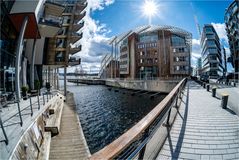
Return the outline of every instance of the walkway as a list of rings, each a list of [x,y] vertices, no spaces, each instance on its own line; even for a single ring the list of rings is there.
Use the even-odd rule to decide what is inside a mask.
[[[32,97],[32,102],[33,114],[31,117],[30,100],[31,99],[25,100],[21,100],[20,103],[23,125],[21,128],[20,123],[20,118],[18,114],[17,115],[18,111],[17,104],[9,104],[8,107],[4,108],[0,111],[0,116],[3,122],[5,127],[4,128],[9,141],[9,144],[7,145],[3,142],[0,143],[0,160],[2,160],[9,159],[19,141],[24,134],[35,121],[46,109],[56,98],[56,96],[53,98],[49,96],[47,100],[46,95],[45,98],[45,106],[43,100],[43,96],[40,96],[39,99],[40,108],[38,111],[38,101],[37,97]],[[2,131],[2,129],[0,126],[0,140],[4,140],[5,138]],[[10,119],[8,118],[13,117]]]
[[[211,96],[211,92],[208,92],[195,82],[189,81],[184,92],[183,99],[176,118],[171,130],[157,158],[158,159],[201,159],[205,160],[208,159],[213,159],[217,160],[222,159],[239,159],[239,117],[233,112],[229,109],[222,109],[220,106],[221,100],[218,98],[214,98]]]
[[[51,143],[50,151],[50,155],[49,159],[60,159],[64,160],[68,159],[71,160],[78,159],[83,160],[88,158],[90,154],[86,144],[81,126],[78,120],[76,112],[74,110],[75,105],[74,101],[73,94],[68,94],[67,97],[68,106],[67,104],[65,104],[63,109],[60,130],[60,134],[52,138]]]

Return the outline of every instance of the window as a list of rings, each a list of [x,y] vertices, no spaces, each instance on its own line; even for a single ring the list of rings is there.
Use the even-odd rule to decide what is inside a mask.
[[[154,54],[157,55],[157,51],[154,51]]]
[[[158,63],[158,59],[156,57],[155,59],[155,63]]]
[[[142,42],[149,42],[158,41],[158,36],[157,32],[152,32],[150,33],[144,33],[139,35],[139,41]]]
[[[213,32],[212,28],[210,27],[208,27],[204,30],[206,30],[206,32]]]
[[[58,62],[63,62],[64,60],[64,55],[62,51],[57,51],[55,57],[55,61]]]
[[[208,46],[215,46],[216,44],[214,40],[208,40],[207,42]]]
[[[186,45],[186,43],[185,38],[181,37],[177,35],[172,35],[171,40],[172,45],[175,46],[181,46]]]

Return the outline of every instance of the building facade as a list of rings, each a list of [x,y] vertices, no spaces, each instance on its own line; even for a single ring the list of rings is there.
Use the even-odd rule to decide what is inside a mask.
[[[14,3],[14,1],[5,1],[1,0],[1,30],[0,45],[1,49],[0,56],[1,56],[0,61],[1,61],[0,66],[0,91],[3,92],[13,92],[15,89],[14,81],[15,73],[15,54],[17,39],[17,31],[13,25],[12,22],[8,16]]]
[[[99,78],[103,79],[114,78],[119,77],[119,61],[116,61],[111,55],[107,54],[102,58],[100,70],[98,76]]]
[[[201,54],[202,58],[202,75],[214,79],[218,78],[223,75],[223,69],[224,71],[223,65],[222,58],[220,41],[218,36],[214,28],[211,24],[207,24],[209,25],[204,25],[201,38],[201,46],[202,50]]]
[[[235,78],[239,79],[239,2],[238,0],[234,0],[228,8],[226,9],[225,16],[224,20],[225,20],[227,34],[229,42],[230,49],[231,55],[229,59],[229,63],[230,61],[235,70]]]
[[[72,55],[81,50],[81,45],[77,46],[73,44],[82,37],[82,33],[78,33],[80,29],[85,25],[82,19],[86,14],[83,10],[86,8],[87,4],[86,0],[43,0],[27,1],[15,0],[9,1],[1,0],[1,93],[9,91],[16,93],[16,99],[21,99],[20,90],[21,86],[29,86],[30,89],[34,89],[34,80],[40,80],[42,85],[51,80],[52,84],[56,74],[56,69],[63,66],[66,67],[70,64],[74,64],[80,60],[76,60],[72,63],[72,58],[69,62],[69,56]]]
[[[184,77],[190,75],[190,64],[191,42],[191,33],[176,27],[168,26],[143,26],[129,32],[125,39],[120,43],[120,78],[145,79],[166,78],[175,77]]]

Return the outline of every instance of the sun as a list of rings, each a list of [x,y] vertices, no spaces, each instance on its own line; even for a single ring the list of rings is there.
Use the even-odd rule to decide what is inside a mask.
[[[151,24],[151,20],[153,16],[157,15],[158,9],[158,4],[153,0],[145,0],[142,6],[141,10],[144,16],[145,16],[149,18],[149,24]]]

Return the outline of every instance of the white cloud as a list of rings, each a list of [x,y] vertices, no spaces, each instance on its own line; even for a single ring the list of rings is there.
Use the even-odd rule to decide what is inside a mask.
[[[191,61],[191,65],[195,67],[196,65],[197,59],[201,57],[201,53],[200,40],[196,39],[192,39],[192,46]]]
[[[228,42],[228,39],[225,27],[226,27],[225,24],[226,23],[211,23],[215,29],[221,41],[225,41]]]
[[[103,55],[108,54],[110,49],[108,46],[107,42],[110,38],[106,35],[111,32],[111,30],[107,28],[106,24],[103,24],[98,21],[93,19],[90,15],[91,15],[91,13],[97,10],[103,10],[105,7],[110,5],[114,3],[114,0],[88,0],[88,5],[86,9],[86,15],[83,20],[84,20],[85,24],[82,30],[78,32],[83,32],[83,36],[81,40],[80,40],[74,45],[82,45],[82,50],[74,55],[74,56],[79,57],[81,58],[82,66],[83,69],[89,72],[91,70],[99,70],[100,64],[101,59]],[[72,66],[70,70],[68,71],[70,71],[74,70]],[[95,67],[97,69],[92,69]]]

